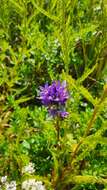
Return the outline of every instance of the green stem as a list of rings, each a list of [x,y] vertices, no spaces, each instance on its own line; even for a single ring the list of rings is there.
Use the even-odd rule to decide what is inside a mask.
[[[59,143],[60,137],[60,124],[58,119],[57,118],[56,125],[57,137],[57,145]]]
[[[66,4],[65,0],[61,0],[61,7],[62,13],[61,26],[63,37],[63,48],[64,60],[66,73],[68,74],[69,70],[69,56],[68,41],[67,31],[66,22]]]
[[[56,158],[58,165],[57,163],[58,167],[53,169],[52,174],[52,185],[54,189],[56,189],[57,183],[59,180],[59,172],[60,166],[59,168],[60,162],[60,157],[59,159],[60,152],[59,152],[61,147],[60,144],[60,119],[58,116],[56,119],[55,125],[56,133],[57,143],[55,147],[56,147],[56,154],[57,152]]]

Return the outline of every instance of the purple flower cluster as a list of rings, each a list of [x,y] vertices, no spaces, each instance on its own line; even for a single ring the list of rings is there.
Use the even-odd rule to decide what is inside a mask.
[[[53,81],[51,85],[45,84],[45,86],[44,87],[40,87],[40,98],[43,104],[47,107],[48,107],[48,110],[50,114],[51,115],[55,117],[55,116],[59,116],[59,117],[63,118],[67,117],[68,114],[69,113],[65,111],[64,108],[66,102],[69,97],[69,94],[66,87],[66,82],[64,81],[61,85],[60,81]]]

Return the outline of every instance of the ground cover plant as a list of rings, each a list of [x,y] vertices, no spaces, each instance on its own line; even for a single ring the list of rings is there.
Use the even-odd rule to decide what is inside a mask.
[[[0,189],[5,190],[31,190],[107,190],[107,4],[106,0],[34,0],[0,0]]]

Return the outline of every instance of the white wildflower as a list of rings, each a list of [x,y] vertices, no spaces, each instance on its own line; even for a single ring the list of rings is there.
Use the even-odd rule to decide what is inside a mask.
[[[1,183],[5,183],[7,179],[7,176],[3,176],[2,178],[1,176]]]
[[[22,189],[26,190],[30,190],[31,188],[31,190],[35,188],[35,190],[36,190],[35,183],[36,183],[35,179],[31,179],[23,181],[22,185]]]
[[[31,179],[23,181],[22,185],[22,189],[25,190],[46,190],[44,185],[43,185],[41,181],[35,181],[35,179]]]
[[[6,186],[6,190],[16,190],[16,181],[11,181],[9,184],[7,181]]]
[[[36,190],[46,190],[44,185],[43,185],[41,181],[36,181]]]
[[[33,174],[35,171],[34,167],[34,163],[31,163],[30,161],[29,165],[28,165],[24,167],[23,167],[22,171],[23,175],[25,173]]]

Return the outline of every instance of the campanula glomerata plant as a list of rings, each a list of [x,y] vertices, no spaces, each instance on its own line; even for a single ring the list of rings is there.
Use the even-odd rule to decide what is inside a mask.
[[[57,190],[57,180],[59,184],[60,172],[58,171],[60,171],[63,165],[63,163],[61,160],[61,155],[64,151],[62,148],[62,143],[63,139],[61,136],[61,128],[63,125],[63,121],[69,114],[66,110],[66,103],[70,96],[68,91],[66,81],[63,81],[62,84],[59,80],[57,81],[53,81],[49,86],[47,82],[44,87],[40,87],[40,93],[39,98],[44,106],[47,107],[48,112],[51,117],[52,115],[53,121],[55,132],[56,135],[55,136],[56,143],[52,149],[52,154],[54,154],[54,153],[59,156],[57,158],[58,166],[56,171],[56,168],[53,168],[51,179],[52,184],[53,188],[56,188]]]

